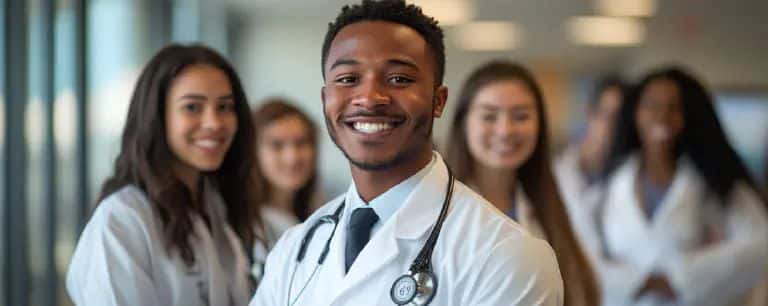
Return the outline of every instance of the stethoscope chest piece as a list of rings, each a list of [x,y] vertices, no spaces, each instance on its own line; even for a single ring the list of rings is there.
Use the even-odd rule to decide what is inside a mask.
[[[400,276],[393,284],[390,293],[391,298],[394,303],[398,305],[428,305],[434,296],[437,286],[436,279],[430,271],[421,271],[423,272],[410,273]]]

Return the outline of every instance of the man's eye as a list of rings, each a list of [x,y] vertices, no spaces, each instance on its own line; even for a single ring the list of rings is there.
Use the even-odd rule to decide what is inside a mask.
[[[408,84],[413,83],[413,79],[403,76],[393,76],[389,78],[389,82],[395,84]]]
[[[341,84],[352,84],[356,82],[357,81],[357,77],[351,76],[344,76],[336,79],[335,82]]]

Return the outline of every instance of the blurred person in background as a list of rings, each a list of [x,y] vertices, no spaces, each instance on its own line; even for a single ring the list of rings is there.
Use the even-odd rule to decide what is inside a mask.
[[[586,113],[587,123],[584,135],[567,147],[561,155],[556,160],[554,169],[560,191],[574,229],[581,243],[588,249],[596,249],[599,242],[594,231],[594,222],[593,213],[601,195],[598,182],[604,166],[607,153],[609,152],[618,113],[628,89],[627,83],[616,77],[608,77],[599,81],[587,106]]]
[[[265,230],[261,233],[263,244],[254,244],[254,276],[260,280],[267,253],[285,231],[308,217],[318,202],[316,189],[317,175],[316,167],[317,151],[317,128],[308,116],[285,99],[272,98],[265,101],[251,112],[255,131],[256,158],[252,172],[252,190],[256,193],[255,201],[260,209]]]
[[[247,251],[255,239],[254,224],[260,224],[247,182],[253,157],[253,128],[246,97],[238,77],[229,62],[208,47],[171,45],[158,52],[145,67],[134,90],[113,175],[103,185],[98,205],[79,240],[67,274],[67,290],[74,303],[81,306],[110,306],[161,305],[177,306],[214,305],[247,305],[251,289]]]
[[[461,90],[456,111],[451,128],[452,141],[447,145],[447,158],[458,179],[466,183],[500,210],[520,224],[535,236],[549,242],[555,250],[565,286],[565,305],[597,305],[598,295],[593,274],[573,232],[550,167],[546,111],[540,87],[530,72],[519,64],[503,61],[495,61],[483,65],[472,73]]]
[[[676,68],[666,68],[649,73],[631,93],[622,107],[606,169],[605,193],[595,216],[602,242],[597,270],[601,277],[606,305],[743,305],[753,289],[765,277],[768,258],[768,218],[764,201],[741,161],[727,140],[716,115],[711,96],[699,81],[686,72]]]

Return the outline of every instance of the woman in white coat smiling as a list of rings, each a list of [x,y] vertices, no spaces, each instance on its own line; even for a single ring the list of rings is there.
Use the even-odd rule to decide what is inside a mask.
[[[765,275],[768,256],[768,223],[765,206],[745,168],[728,142],[717,118],[711,97],[698,81],[682,70],[671,68],[652,72],[641,81],[621,110],[613,147],[608,163],[605,195],[595,215],[601,238],[599,269],[607,305],[743,305],[750,292]]]
[[[455,138],[448,144],[447,159],[456,173],[456,177],[466,183],[504,213],[519,223],[535,236],[548,241],[555,250],[565,285],[565,305],[594,306],[598,298],[595,282],[591,269],[576,239],[558,191],[550,165],[546,111],[542,94],[537,82],[527,69],[517,64],[504,61],[494,61],[481,66],[470,75],[460,93],[451,133]]]
[[[205,47],[172,45],[161,50],[146,66],[139,79],[131,101],[122,139],[122,147],[115,163],[115,173],[104,183],[98,205],[80,238],[67,274],[67,290],[75,304],[81,306],[146,306],[246,305],[252,291],[246,252],[254,241],[254,224],[259,224],[249,195],[247,181],[253,155],[253,128],[245,95],[239,80],[230,64],[214,51]]]

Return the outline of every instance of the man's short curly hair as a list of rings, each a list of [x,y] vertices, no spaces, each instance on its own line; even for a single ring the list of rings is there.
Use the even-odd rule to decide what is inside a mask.
[[[324,69],[331,44],[338,33],[345,27],[355,23],[367,21],[387,21],[407,26],[418,32],[425,40],[432,51],[436,69],[434,74],[436,86],[442,85],[443,81],[445,65],[445,58],[444,35],[442,30],[435,19],[424,14],[419,6],[408,4],[403,0],[363,0],[360,4],[350,5],[345,5],[334,21],[330,23],[324,41],[322,51],[321,70],[325,79]]]

